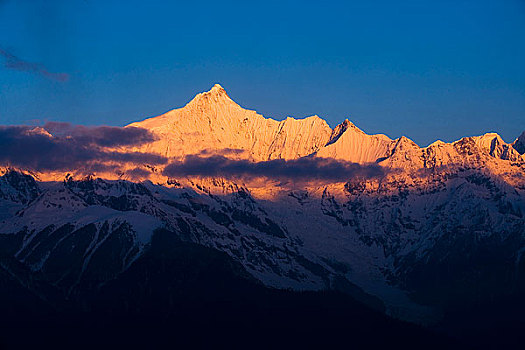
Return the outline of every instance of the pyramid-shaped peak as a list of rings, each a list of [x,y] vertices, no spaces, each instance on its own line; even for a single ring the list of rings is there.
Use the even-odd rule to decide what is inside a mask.
[[[521,154],[525,154],[525,130],[512,144],[513,148]]]
[[[187,105],[202,105],[223,104],[230,104],[235,103],[228,95],[225,89],[219,84],[215,84],[209,91],[203,92],[196,95]]]
[[[364,133],[351,122],[350,123],[349,119],[345,119],[342,123],[338,124],[332,131],[332,133],[329,142],[326,144],[328,145],[336,142],[346,131],[350,129],[358,132],[364,134]]]
[[[401,147],[419,148],[419,146],[412,140],[405,136],[401,136],[395,141],[397,141],[395,146],[396,148]]]
[[[219,84],[217,83],[207,92],[210,93],[216,93],[220,94],[222,93],[226,93],[225,89]]]
[[[427,148],[438,147],[446,145],[447,144],[443,141],[438,139],[438,140],[435,141],[426,147]]]
[[[349,129],[362,133],[365,133],[360,129],[353,123],[348,119],[345,119],[342,123],[336,126],[334,130],[338,130],[341,133]]]
[[[347,117],[341,124],[342,126],[347,127],[351,126],[355,126]]]
[[[225,97],[229,99],[228,95],[226,91],[221,85],[217,83],[216,85],[215,83],[211,89],[207,91],[197,95],[197,96],[202,95],[212,96],[217,97]]]

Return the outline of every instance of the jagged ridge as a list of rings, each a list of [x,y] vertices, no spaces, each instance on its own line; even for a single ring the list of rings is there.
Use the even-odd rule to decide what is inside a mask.
[[[203,152],[224,154],[225,150],[240,150],[226,156],[261,161],[275,159],[293,159],[311,155],[359,163],[383,162],[395,155],[403,153],[396,161],[390,160],[384,164],[404,168],[408,166],[402,160],[407,159],[410,167],[415,166],[412,158],[421,159],[424,153],[431,153],[437,158],[434,163],[443,165],[448,163],[459,156],[454,149],[454,143],[434,143],[425,148],[421,148],[404,136],[394,140],[382,134],[372,135],[366,134],[347,119],[333,129],[322,119],[317,116],[313,116],[302,119],[289,118],[279,121],[264,117],[254,111],[244,109],[233,101],[218,83],[210,91],[198,94],[184,107],[170,111],[160,116],[147,119],[129,125],[148,129],[159,136],[159,140],[141,149],[145,151],[158,153],[176,159],[181,159],[190,154],[199,154]],[[497,133],[488,133],[484,135],[471,138],[478,147],[478,150],[498,159],[522,162],[523,135],[512,144],[506,144]]]

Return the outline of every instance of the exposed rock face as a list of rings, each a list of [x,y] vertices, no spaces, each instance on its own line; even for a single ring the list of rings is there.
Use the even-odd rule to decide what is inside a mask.
[[[300,119],[288,118],[282,121],[265,118],[254,111],[244,109],[231,100],[223,88],[217,84],[210,91],[199,94],[183,108],[173,110],[163,115],[129,125],[145,128],[157,134],[160,139],[156,142],[147,146],[143,150],[156,152],[169,157],[181,158],[189,154],[198,154],[204,151],[221,152],[221,150],[243,150],[233,153],[235,157],[251,159],[257,161],[275,159],[292,159],[315,154],[321,157],[337,159],[360,163],[374,162],[388,156],[390,150],[393,146],[393,141],[384,135],[367,135],[347,120],[332,130],[325,121],[317,116]]]
[[[473,138],[477,145],[483,150],[492,156],[496,158],[507,160],[516,161],[522,160],[519,152],[514,148],[512,144],[508,144],[504,142],[500,136],[496,133],[487,133],[487,134]]]
[[[216,154],[235,159],[248,159],[254,161],[262,161],[274,159],[283,159],[288,160],[308,156],[327,158],[364,164],[373,163],[403,171],[410,171],[447,166],[489,167],[492,172],[515,180],[515,176],[508,176],[509,172],[514,174],[517,168],[507,168],[508,163],[502,163],[498,160],[506,160],[523,167],[525,159],[519,151],[525,149],[523,145],[523,135],[512,144],[505,143],[498,134],[490,133],[475,137],[467,137],[452,143],[436,142],[423,149],[404,136],[394,140],[382,134],[368,135],[348,120],[331,129],[324,120],[316,116],[300,119],[288,118],[282,121],[266,118],[253,111],[244,109],[230,99],[225,90],[218,83],[210,91],[199,94],[183,108],[173,110],[160,116],[147,119],[129,125],[148,129],[158,136],[158,141],[143,146],[140,150],[160,154],[179,161],[188,155],[211,155]]]
[[[517,152],[522,155],[525,153],[525,130],[513,143],[512,145]]]
[[[289,118],[281,122],[271,119],[267,119],[253,111],[244,109],[230,99],[223,88],[219,85],[215,85],[210,91],[199,94],[183,108],[173,110],[163,115],[132,124],[130,126],[142,127],[152,131],[161,137],[159,141],[147,146],[145,150],[159,153],[169,157],[180,158],[189,154],[198,154],[204,151],[212,151],[217,152],[240,149],[243,153],[235,152],[236,157],[252,159],[256,161],[274,159],[293,159],[314,153],[327,143],[332,131],[326,122],[319,117],[314,116],[300,120]]]
[[[248,181],[214,177],[192,177],[168,179],[159,175],[161,169],[149,168],[151,181],[137,183],[88,177],[82,180],[62,176],[58,182],[39,182],[27,174],[5,170],[0,175],[0,247],[7,254],[72,295],[88,283],[105,283],[126,270],[149,249],[154,230],[160,228],[174,233],[182,240],[222,251],[244,267],[251,276],[268,286],[301,290],[339,289],[367,302],[371,295],[381,299],[390,315],[423,322],[436,320],[436,309],[451,307],[476,300],[525,292],[525,184],[524,133],[512,144],[507,144],[495,133],[463,138],[451,143],[437,141],[423,149],[406,137],[391,139],[384,135],[368,135],[347,120],[332,130],[325,121],[316,116],[298,120],[290,118],[283,121],[267,119],[253,111],[243,109],[230,99],[222,87],[216,85],[208,92],[199,94],[185,107],[130,125],[149,129],[159,138],[138,150],[161,154],[177,161],[191,155],[217,155],[256,162],[278,159],[290,160],[305,157],[319,157],[379,166],[385,173],[379,178],[349,177],[346,182],[320,181],[297,184],[270,178]]]
[[[162,115],[127,125],[146,129],[156,137],[155,141],[136,146],[126,146],[109,150],[119,152],[145,152],[168,157],[167,163],[182,161],[189,156],[209,157],[218,155],[234,160],[246,160],[253,162],[276,160],[294,160],[306,157],[326,158],[335,161],[357,163],[363,165],[374,164],[384,167],[388,173],[394,168],[398,174],[440,167],[466,167],[484,168],[502,177],[514,186],[524,186],[521,174],[525,165],[524,133],[513,144],[507,144],[496,133],[488,133],[482,136],[466,137],[451,143],[437,141],[427,147],[420,147],[405,136],[393,140],[382,134],[368,135],[347,119],[332,130],[325,121],[317,116],[300,119],[289,118],[279,121],[264,117],[254,111],[245,109],[232,101],[223,88],[217,84],[210,91],[198,94],[183,108],[175,109]],[[192,179],[170,179],[162,173],[167,164],[121,163],[112,165],[94,174],[84,169],[67,169],[74,176],[94,175],[107,179],[120,179],[136,181],[149,180],[159,183],[179,182]],[[39,179],[61,181],[64,177],[65,171],[34,172]],[[249,179],[251,187],[258,188],[257,192],[265,196],[275,190],[268,188],[260,190],[273,180],[266,178],[263,182],[255,183],[256,177]],[[42,133],[51,138],[56,137],[47,131],[36,128],[31,133]]]

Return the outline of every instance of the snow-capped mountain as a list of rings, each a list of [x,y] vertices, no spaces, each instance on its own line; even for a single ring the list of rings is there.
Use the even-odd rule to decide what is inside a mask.
[[[159,136],[159,141],[146,145],[146,150],[160,153],[169,157],[179,158],[189,154],[198,154],[204,151],[220,152],[226,150],[239,150],[243,152],[234,152],[239,156],[256,160],[264,160],[281,158],[286,159],[291,159],[312,154],[329,142],[332,131],[325,121],[316,116],[298,120],[291,118],[281,121],[265,118],[254,111],[244,109],[230,99],[225,90],[218,83],[210,91],[199,94],[183,108],[173,110],[163,115],[129,125],[144,128],[153,132]]]
[[[210,91],[199,94],[184,107],[170,111],[162,115],[131,124],[128,126],[140,127],[151,131],[159,137],[158,141],[146,145],[144,149],[175,158],[182,158],[187,155],[205,152],[232,153],[237,157],[247,158],[256,161],[275,159],[292,159],[313,155],[320,157],[346,160],[358,163],[383,162],[402,148],[420,148],[414,143],[405,137],[393,140],[382,134],[367,135],[347,119],[332,130],[325,121],[317,116],[313,116],[302,119],[288,118],[282,121],[277,121],[258,114],[254,111],[244,109],[233,101],[222,87],[217,84]],[[513,146],[520,144],[519,138],[514,144],[506,144],[496,133],[489,133],[482,136],[465,138],[473,141],[483,151],[496,158],[521,162],[525,160]],[[431,153],[446,144],[439,141],[422,150]],[[444,152],[438,152],[442,163],[447,163],[452,161]],[[445,150],[449,153],[453,151],[448,146]],[[394,164],[399,167],[404,164]]]
[[[128,148],[132,151],[158,154],[181,166],[193,155],[204,161],[215,156],[221,161],[261,164],[277,160],[326,159],[380,169],[380,174],[369,177],[348,175],[345,181],[302,178],[297,182],[292,175],[273,178],[266,173],[230,178],[220,175],[171,176],[163,171],[163,165],[140,164],[144,171],[134,182],[126,180],[127,164],[117,173],[101,173],[85,177],[5,168],[0,179],[0,235],[3,255],[10,256],[72,299],[107,284],[125,272],[150,249],[152,239],[159,230],[170,231],[182,240],[223,252],[244,268],[252,278],[269,287],[296,290],[335,290],[343,292],[372,307],[399,318],[429,324],[437,322],[454,306],[464,304],[472,305],[525,292],[525,178],[524,133],[512,144],[505,143],[496,133],[464,138],[451,143],[437,141],[427,147],[420,147],[408,138],[391,139],[384,135],[368,135],[348,120],[331,129],[325,121],[317,116],[279,121],[268,119],[233,102],[221,86],[215,85],[210,91],[199,94],[184,107],[129,125],[147,129],[156,136],[156,141]]]

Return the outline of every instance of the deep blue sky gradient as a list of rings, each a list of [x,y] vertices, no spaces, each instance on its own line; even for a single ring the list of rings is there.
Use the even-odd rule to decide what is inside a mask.
[[[36,73],[7,69],[0,56],[0,124],[23,124],[49,120],[91,125],[123,125],[182,106],[196,94],[219,82],[239,104],[273,118],[302,117],[317,114],[334,126],[347,117],[367,133],[384,133],[393,138],[404,135],[424,146],[439,138],[447,141],[491,131],[499,132],[507,142],[513,141],[525,128],[525,0],[421,1],[234,1],[105,1],[0,0],[0,48],[26,61],[41,64],[49,71],[70,74],[68,82],[54,81]]]

